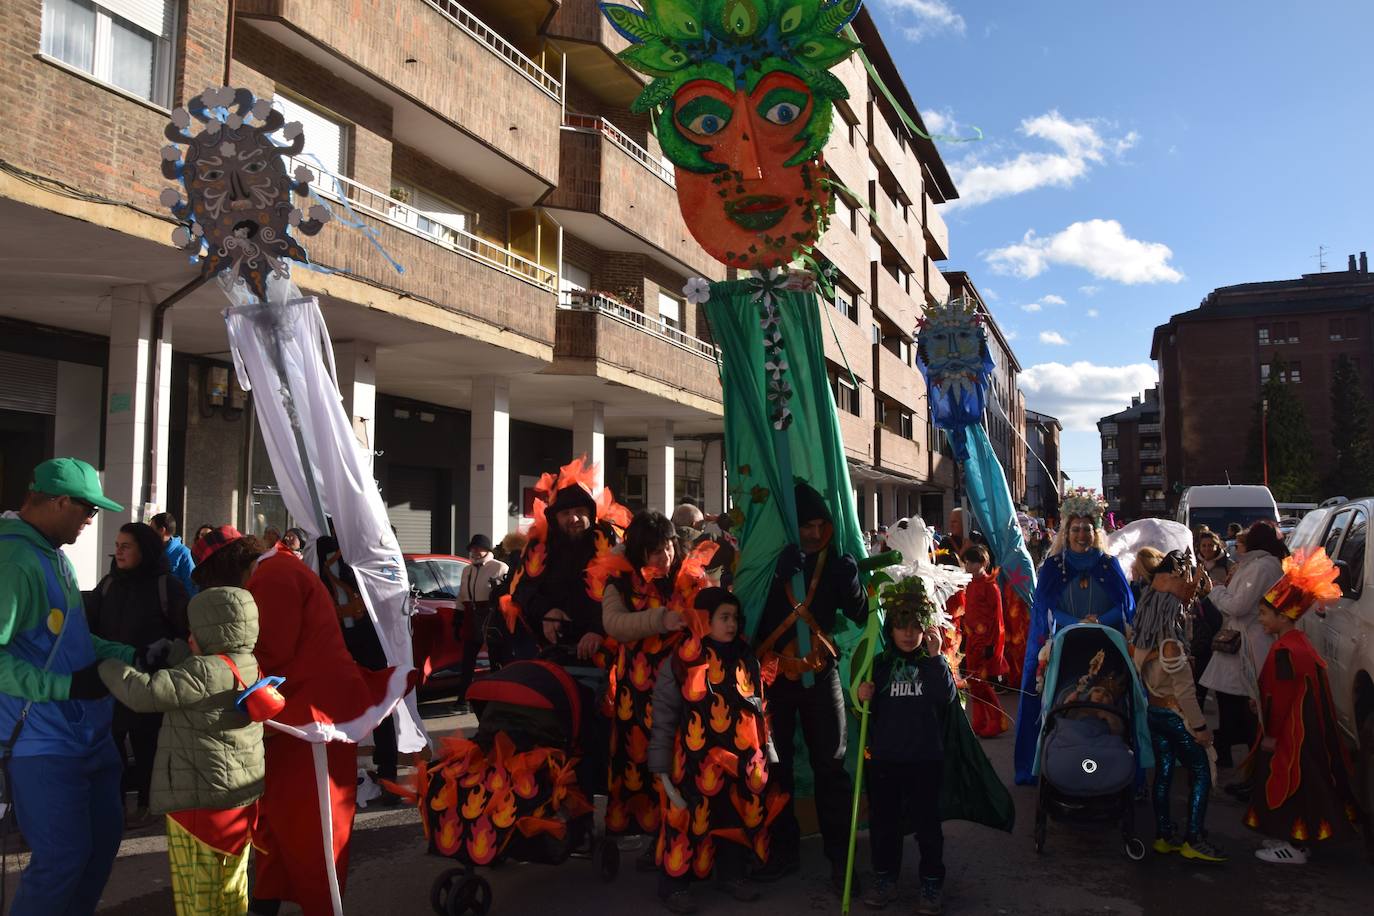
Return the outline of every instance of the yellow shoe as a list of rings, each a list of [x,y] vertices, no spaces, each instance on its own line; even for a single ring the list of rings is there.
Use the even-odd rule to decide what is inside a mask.
[[[1173,836],[1167,837],[1160,836],[1155,839],[1152,847],[1155,853],[1165,855],[1178,852],[1185,847],[1179,845],[1175,840]]]
[[[1186,859],[1215,864],[1220,864],[1228,861],[1228,857],[1214,846],[1205,840],[1186,840],[1181,848],[1181,855]]]

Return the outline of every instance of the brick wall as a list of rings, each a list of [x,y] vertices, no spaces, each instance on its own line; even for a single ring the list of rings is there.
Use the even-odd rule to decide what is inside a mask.
[[[475,225],[468,230],[499,245],[506,245],[508,240],[508,215],[513,206],[510,202],[486,190],[479,185],[435,162],[419,152],[397,143],[392,150],[392,177],[397,181],[406,182],[473,212],[476,217]]]

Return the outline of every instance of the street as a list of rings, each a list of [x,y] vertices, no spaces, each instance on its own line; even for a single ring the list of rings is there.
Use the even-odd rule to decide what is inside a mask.
[[[1374,890],[1374,867],[1365,862],[1357,844],[1323,851],[1307,867],[1266,866],[1251,855],[1260,838],[1242,827],[1240,805],[1218,792],[1212,801],[1207,824],[1214,840],[1233,857],[1226,866],[1209,867],[1149,854],[1144,862],[1132,863],[1122,855],[1117,827],[1081,828],[1051,824],[1045,854],[1036,855],[1031,838],[1036,793],[1028,787],[1014,787],[1018,826],[1011,836],[961,822],[946,823],[947,914],[1022,914],[1026,916],[1242,914],[1340,916],[1365,911]],[[427,915],[431,883],[451,863],[428,855],[416,815],[412,810],[360,810],[355,829],[345,906],[349,914]],[[589,860],[574,859],[559,867],[510,864],[483,870],[494,890],[493,914],[518,914],[556,905],[560,916],[598,916],[656,910],[654,876],[633,871],[633,852],[627,852],[617,881],[603,885]],[[116,916],[166,916],[173,913],[164,840],[160,828],[148,828],[126,838],[100,912]],[[764,897],[755,904],[739,904],[703,888],[697,899],[703,913],[761,916],[836,913],[839,908],[816,837],[804,843],[802,871],[780,883],[764,886]],[[913,841],[904,860],[902,898],[888,910],[908,913],[915,900],[917,860]],[[1012,741],[1010,733],[983,743],[999,772],[1010,778]],[[432,734],[475,723],[443,715],[442,704],[430,704],[425,717]],[[1152,837],[1148,804],[1141,804],[1137,816],[1147,842]],[[866,876],[867,840],[861,833],[858,857],[861,875]],[[1176,785],[1175,811],[1182,813],[1182,783]],[[11,858],[8,879],[13,893],[15,860]],[[852,911],[869,912],[857,899]],[[300,912],[285,906],[283,914]]]

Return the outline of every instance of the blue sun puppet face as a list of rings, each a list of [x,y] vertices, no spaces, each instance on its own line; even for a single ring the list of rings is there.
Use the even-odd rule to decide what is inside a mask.
[[[222,87],[205,91],[174,112],[164,134],[175,145],[163,147],[163,176],[184,182],[186,201],[175,188],[164,189],[161,200],[183,224],[173,232],[173,244],[199,256],[205,275],[226,273],[230,283],[241,277],[260,299],[266,300],[268,276],[285,277],[289,272],[287,261],[309,262],[305,250],[290,233],[291,227],[309,237],[318,233],[330,216],[323,205],[310,206],[308,217],[294,202],[294,195],[307,195],[311,172],[303,166],[288,176],[284,157],[300,154],[305,144],[299,123],[285,124],[283,115],[266,100],[256,100],[249,89]],[[280,129],[289,143],[280,146],[269,136]],[[193,134],[197,121],[202,128]]]
[[[929,309],[918,324],[917,343],[918,366],[926,380],[932,421],[938,428],[949,429],[982,423],[988,384],[994,365],[987,343],[987,331],[974,303],[962,298]]]

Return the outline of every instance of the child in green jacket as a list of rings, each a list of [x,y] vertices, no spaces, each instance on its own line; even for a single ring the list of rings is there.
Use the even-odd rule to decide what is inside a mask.
[[[240,588],[213,588],[201,592],[189,603],[190,654],[173,667],[147,674],[116,660],[101,662],[100,676],[116,699],[136,712],[164,713],[155,760],[149,809],[167,814],[168,844],[176,909],[179,914],[246,914],[249,902],[247,872],[248,847],[257,802],[264,784],[263,728],[234,706],[240,692],[260,678],[253,651],[258,635],[258,610],[251,594]]]

